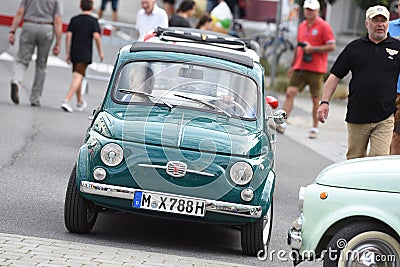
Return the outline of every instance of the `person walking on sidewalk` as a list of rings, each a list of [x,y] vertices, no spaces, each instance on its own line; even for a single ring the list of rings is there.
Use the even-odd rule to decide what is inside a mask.
[[[32,57],[35,47],[37,50],[37,54],[34,79],[30,95],[30,102],[32,106],[39,107],[45,80],[48,55],[55,36],[56,40],[53,50],[53,54],[57,56],[60,52],[60,46],[62,30],[62,8],[59,0],[21,0],[17,12],[12,21],[8,38],[9,44],[14,45],[15,41],[15,34],[18,26],[23,18],[24,20],[19,41],[19,47],[14,65],[11,83],[11,99],[16,104],[20,104],[19,93],[23,79]]]
[[[291,68],[287,71],[290,78],[290,83],[286,91],[286,97],[283,104],[283,108],[289,116],[293,108],[295,96],[302,91],[307,84],[310,88],[312,104],[312,126],[309,134],[309,138],[317,138],[318,128],[318,121],[316,115],[317,111],[323,84],[324,75],[327,71],[328,53],[332,51],[336,48],[335,39],[331,26],[319,16],[320,5],[318,0],[305,0],[303,7],[305,20],[299,25],[297,37],[298,45],[295,52]],[[276,125],[276,130],[283,134],[286,128],[286,123],[280,125]]]
[[[77,100],[76,111],[82,111],[86,108],[87,104],[83,98],[82,99],[81,88],[82,82],[88,65],[92,62],[92,45],[94,40],[100,57],[100,61],[103,61],[104,57],[101,44],[100,26],[96,17],[92,16],[93,6],[93,0],[81,0],[80,6],[82,13],[76,16],[72,17],[69,23],[66,36],[66,60],[69,65],[72,61],[73,67],[72,66],[73,76],[69,91],[65,99],[62,103],[61,108],[67,112],[74,112],[69,102],[76,93]]]
[[[119,21],[118,20],[118,0],[102,0],[101,3],[100,10],[99,8],[98,15],[99,19],[101,19],[102,18],[108,2],[111,2],[112,14],[112,20],[115,22]]]
[[[145,37],[148,32],[153,30],[160,26],[161,27],[168,27],[168,16],[165,10],[157,6],[156,0],[141,0],[142,9],[137,12],[136,21],[136,27],[139,32],[139,36],[138,40],[143,41]]]
[[[350,72],[352,73],[349,90],[346,119],[348,134],[348,142],[347,159],[363,157],[367,156],[368,142],[370,146],[368,156],[378,156],[389,155],[390,147],[394,125],[394,120],[396,93],[396,86],[400,70],[400,41],[392,37],[388,36],[389,12],[386,7],[377,5],[369,8],[366,12],[366,19],[365,24],[368,33],[366,37],[362,37],[349,43],[340,54],[331,68],[329,77],[326,82],[317,115],[319,121],[324,123],[329,116],[329,101],[339,82],[343,78]]]
[[[400,75],[397,84],[397,91],[396,106],[397,110],[395,114],[395,118],[394,127],[391,144],[390,149],[390,154],[393,155],[400,155]],[[389,33],[392,37],[398,39],[396,40],[400,40],[400,18],[394,20],[389,22]],[[400,11],[400,0],[398,2],[398,7]]]

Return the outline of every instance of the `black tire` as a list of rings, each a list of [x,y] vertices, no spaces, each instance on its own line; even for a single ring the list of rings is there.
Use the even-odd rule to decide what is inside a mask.
[[[64,219],[65,225],[69,232],[76,233],[85,234],[90,232],[93,228],[97,218],[98,212],[94,210],[94,205],[89,201],[83,198],[80,194],[78,189],[76,185],[76,163],[71,173],[66,193],[65,203],[64,210]]]
[[[255,222],[246,224],[241,227],[241,244],[243,253],[252,256],[260,256],[260,257],[264,256],[267,252],[271,236],[273,216],[273,204],[272,200],[270,206],[266,215]]]
[[[367,265],[362,265],[362,261],[368,261],[370,256],[374,256],[379,255],[380,263],[384,265],[373,265],[374,266],[381,266],[394,267],[399,266],[400,246],[399,242],[394,237],[396,234],[382,225],[375,222],[356,222],[348,225],[337,232],[332,238],[328,244],[326,253],[324,254],[323,265],[325,267],[350,266],[369,266]],[[385,262],[381,261],[386,258]]]

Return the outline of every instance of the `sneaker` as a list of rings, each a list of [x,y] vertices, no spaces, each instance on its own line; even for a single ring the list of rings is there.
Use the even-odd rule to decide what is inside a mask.
[[[310,132],[309,133],[309,138],[312,139],[316,139],[318,135],[318,129],[316,128],[311,128]]]
[[[278,124],[272,121],[270,121],[269,126],[273,129],[275,129],[278,133],[283,134],[285,133],[286,127],[286,123],[280,124]]]
[[[36,107],[40,107],[41,106],[40,101],[36,100],[38,101],[31,102],[31,106]]]
[[[277,123],[275,128],[278,133],[283,134],[285,133],[286,127],[284,127],[278,124]]]
[[[72,113],[70,112],[73,112],[73,108],[71,107],[67,101],[63,101],[61,107],[64,111]]]
[[[87,104],[85,100],[82,100],[82,103],[77,103],[76,108],[77,111],[82,112],[87,108]]]
[[[11,97],[12,101],[16,104],[19,104],[19,97],[18,93],[19,89],[18,84],[13,82],[12,84],[11,82]]]

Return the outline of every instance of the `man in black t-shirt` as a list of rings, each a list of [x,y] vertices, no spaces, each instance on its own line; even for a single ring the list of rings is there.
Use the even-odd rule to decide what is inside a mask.
[[[77,98],[77,104],[75,110],[79,111],[83,111],[87,105],[85,101],[83,100],[81,92],[81,86],[83,78],[84,78],[87,66],[92,63],[92,46],[93,40],[95,41],[101,62],[103,60],[104,56],[101,45],[100,27],[97,19],[91,14],[93,10],[93,0],[81,0],[80,5],[82,13],[71,18],[67,31],[66,38],[66,55],[68,64],[72,62],[73,66],[72,70],[73,72],[73,76],[69,91],[61,105],[62,109],[67,112],[73,112],[73,109],[70,104],[70,100],[75,94]]]
[[[348,144],[347,159],[357,158],[367,156],[383,156],[389,154],[394,122],[395,104],[398,77],[400,70],[400,41],[388,36],[389,11],[383,6],[373,6],[367,10],[365,24],[368,32],[368,36],[351,41],[340,54],[331,69],[331,73],[326,82],[317,115],[319,121],[323,123],[328,118],[329,108],[329,100],[334,92],[340,80],[351,71],[352,77],[349,86],[349,92],[346,119],[348,131]],[[371,149],[367,155],[368,142]]]

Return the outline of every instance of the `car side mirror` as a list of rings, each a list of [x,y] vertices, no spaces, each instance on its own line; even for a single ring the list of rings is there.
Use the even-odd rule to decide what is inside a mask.
[[[266,102],[272,109],[276,109],[278,107],[279,103],[277,99],[275,97],[271,96],[266,96]]]
[[[286,111],[282,110],[277,110],[277,112],[276,110],[272,116],[268,115],[267,118],[268,119],[273,118],[275,123],[280,124],[281,124],[285,123],[287,119],[287,115]]]

